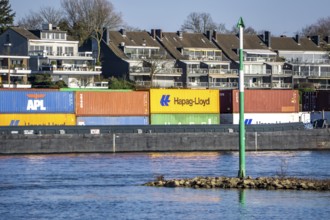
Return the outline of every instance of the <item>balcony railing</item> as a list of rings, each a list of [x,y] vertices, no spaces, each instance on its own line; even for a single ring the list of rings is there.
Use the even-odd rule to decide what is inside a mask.
[[[285,88],[289,89],[292,88],[293,84],[292,86],[292,83],[287,83],[273,82],[272,84],[272,88],[273,88],[277,89],[276,88],[280,89]]]
[[[69,56],[74,56],[90,58],[94,55],[93,54],[91,51],[79,52],[78,53],[68,52],[51,51],[43,50],[38,50],[34,51],[30,51],[28,52],[29,56],[40,56],[44,57],[51,56],[62,56],[66,57]]]
[[[238,88],[238,83],[236,82],[210,82],[209,85],[210,88],[229,88],[227,89],[232,88]]]
[[[286,60],[287,63],[298,64],[330,64],[330,59],[316,59],[312,60],[306,59],[302,60],[304,59],[295,59],[289,60],[290,59]]]
[[[188,68],[187,73],[190,75],[195,75],[193,74],[200,75],[208,75],[208,71],[209,73],[208,69],[204,68]]]
[[[272,73],[272,71],[268,69],[269,70],[257,72],[247,72],[249,71],[243,72],[247,75],[271,75]]]
[[[151,68],[147,67],[130,67],[130,73],[146,73],[150,74],[151,72]]]
[[[244,83],[244,86],[247,88],[271,88],[271,83]]]
[[[187,87],[193,88],[194,87],[202,87],[206,88],[210,85],[209,84],[208,82],[187,82]]]
[[[161,68],[163,69],[156,70],[155,73],[158,74],[176,74],[181,75],[182,73],[182,68]]]
[[[245,57],[245,61],[256,62],[275,62],[275,58],[258,57]]]
[[[184,59],[187,60],[205,61],[222,61],[222,56],[198,56],[188,55],[184,55]]]
[[[179,88],[183,87],[183,83],[181,82],[162,82],[154,81],[151,86],[151,81],[137,81],[134,83],[138,86],[149,88],[152,87],[166,88],[177,87],[181,87]]]
[[[208,70],[209,74],[232,74],[236,75],[238,74],[238,70],[236,69],[210,69]]]

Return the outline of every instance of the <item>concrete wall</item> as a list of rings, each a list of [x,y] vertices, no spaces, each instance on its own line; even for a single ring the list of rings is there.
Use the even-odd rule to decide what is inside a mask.
[[[6,134],[0,135],[0,154],[54,153],[104,152],[146,152],[169,151],[237,151],[239,147],[238,144],[238,133],[221,133],[216,132],[212,133],[163,133],[105,134],[44,134],[40,135],[34,134],[30,135],[16,134]],[[314,129],[314,130],[275,132],[248,132],[246,135],[246,150],[250,151],[261,150],[321,150],[330,149],[330,129]]]

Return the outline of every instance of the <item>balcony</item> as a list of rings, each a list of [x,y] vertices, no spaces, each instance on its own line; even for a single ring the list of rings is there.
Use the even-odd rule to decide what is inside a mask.
[[[218,75],[225,74],[238,75],[238,70],[236,69],[208,69],[209,74],[211,75],[215,75],[220,74]]]
[[[184,60],[188,60],[203,61],[222,61],[222,56],[201,56],[187,55],[182,56],[184,57]]]
[[[154,85],[151,85],[151,81],[135,81],[135,85],[138,86],[146,88],[156,87],[157,88],[173,88],[171,87],[178,88],[182,88],[183,86],[182,82],[158,82],[156,81],[152,83]]]
[[[245,57],[244,61],[251,62],[275,62],[276,60],[275,58],[259,57]]]
[[[180,68],[161,68],[163,69],[159,69],[155,71],[155,74],[158,75],[166,75],[181,76],[182,74],[182,69]]]
[[[151,68],[149,67],[144,67],[132,66],[134,67],[130,67],[129,71],[130,75],[150,75],[151,71]]]
[[[253,72],[245,71],[244,70],[244,74],[249,75],[254,75],[261,76],[259,75],[270,76],[272,73],[272,71],[268,69],[265,71],[256,72],[258,71]]]
[[[247,88],[271,88],[271,83],[262,83],[256,82],[254,83],[244,83],[244,86]]]
[[[18,84],[14,83],[16,84],[12,84],[4,83],[6,84],[2,84],[3,88],[15,88],[26,89],[31,88],[31,84]]]
[[[233,89],[238,88],[238,83],[236,82],[209,82],[209,88],[216,88],[229,89]]]
[[[192,88],[207,88],[209,87],[209,83],[207,82],[187,82],[187,87]]]
[[[277,82],[273,82],[272,84],[272,88],[275,89],[291,89],[293,88],[293,84],[291,83],[285,83]]]
[[[204,76],[202,75],[206,76],[208,75],[209,69],[203,68],[188,68],[187,70],[187,74],[189,75]]]

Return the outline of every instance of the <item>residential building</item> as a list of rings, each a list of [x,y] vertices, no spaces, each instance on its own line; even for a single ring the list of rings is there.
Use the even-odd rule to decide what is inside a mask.
[[[105,77],[109,77],[114,76],[120,78],[129,79],[135,82],[137,86],[150,87],[182,87],[182,69],[176,66],[176,61],[162,46],[156,39],[156,32],[154,29],[151,34],[145,31],[135,32],[130,32],[122,29],[119,31],[112,31],[106,30],[104,34],[104,39],[101,46],[102,72]]]
[[[244,82],[246,88],[261,89],[292,89],[292,73],[283,69],[284,64],[284,60],[279,58],[275,52],[270,49],[270,33],[266,31],[265,35],[260,38],[258,35],[244,34],[243,42],[244,72]],[[220,34],[213,32],[212,36],[214,42],[223,52],[223,53],[231,59],[230,69],[239,70],[239,56],[240,40],[238,35],[232,34]],[[231,75],[226,75],[226,80],[229,85],[237,81],[237,75]]]
[[[225,57],[220,49],[213,44],[211,37],[210,32],[206,35],[199,33],[186,33],[181,31],[173,32],[163,32],[158,28],[155,33],[157,39],[162,45],[176,60],[176,65],[183,70],[182,81],[184,86],[188,88],[197,88],[201,87],[206,88],[217,87],[217,88],[221,87],[221,79],[224,74],[230,73],[230,61]]]
[[[30,85],[28,81],[28,77],[31,73],[31,70],[29,68],[29,61],[28,63],[29,57],[27,56],[17,56],[8,54],[6,55],[0,55],[0,87],[7,88],[31,88],[31,83]]]
[[[66,31],[60,31],[57,27],[53,27],[51,24],[47,24],[40,30],[29,30],[19,27],[12,27],[5,31],[0,37],[0,51],[6,51],[5,45],[10,43],[10,54],[18,56],[29,57],[29,63],[28,65],[32,74],[40,74],[49,73],[54,81],[63,80],[70,88],[87,87],[94,87],[94,77],[100,75],[101,73],[100,67],[95,66],[95,60],[92,55],[92,52],[85,51],[83,52],[78,52],[78,41],[71,40]]]
[[[304,37],[297,35],[294,37],[288,37],[284,36],[276,37],[270,37],[271,41],[270,47],[279,54],[277,55],[281,57],[285,60],[285,65],[286,69],[292,70],[293,74],[293,81],[295,85],[306,82],[314,83],[315,89],[330,89],[330,64],[329,51],[327,51],[322,48],[321,44],[330,45],[330,40],[328,36],[323,40],[320,36]]]

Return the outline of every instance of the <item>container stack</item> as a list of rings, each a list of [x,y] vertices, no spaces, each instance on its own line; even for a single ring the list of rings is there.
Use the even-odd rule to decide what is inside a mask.
[[[133,91],[126,92],[75,92],[76,107],[77,125],[149,125],[149,96],[148,92],[141,91],[137,92]]]
[[[24,91],[16,90],[0,90],[0,126],[26,126],[37,125],[41,126],[46,125],[46,126],[57,125],[75,125],[76,121],[74,111],[74,92],[45,91],[28,90]]]
[[[219,109],[220,106],[219,101],[219,90],[201,90],[179,89],[150,89],[150,121],[152,125],[178,125],[201,124],[219,124],[220,120]]]
[[[310,112],[311,122],[313,122],[321,119],[325,119],[329,125],[330,121],[330,91],[328,90],[318,90],[320,91],[310,92],[304,92],[302,96],[302,107],[303,111]]]
[[[302,114],[299,113],[299,92],[296,90],[246,90],[244,96],[245,113],[244,118],[245,124],[285,123],[296,122],[303,120],[309,120],[307,119],[302,119]],[[220,118],[221,124],[239,124],[239,90],[224,90],[220,92],[220,100],[221,104],[220,111]]]

